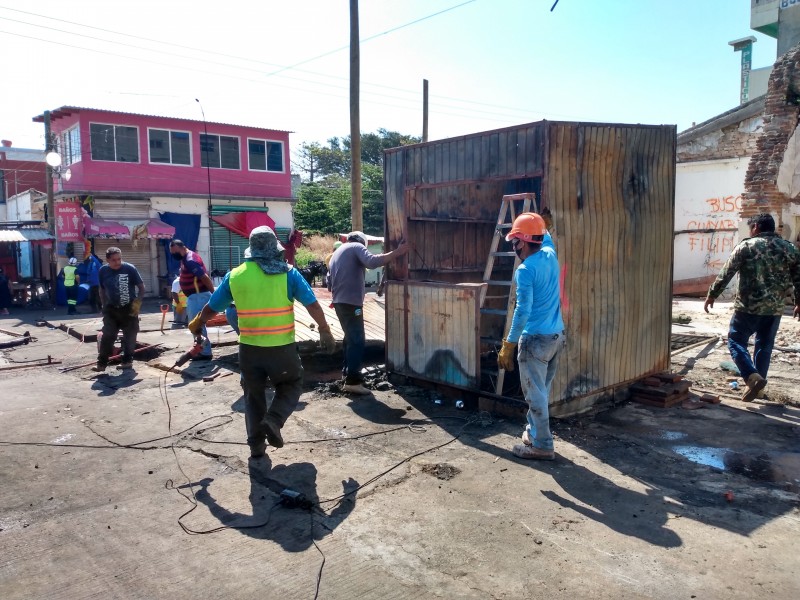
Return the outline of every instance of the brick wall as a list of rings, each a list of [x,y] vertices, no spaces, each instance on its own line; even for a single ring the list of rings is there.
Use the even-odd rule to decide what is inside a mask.
[[[677,150],[677,162],[690,162],[706,160],[716,160],[751,156],[757,151],[757,141],[763,127],[763,115],[759,115],[728,126],[694,138],[682,143],[679,135]]]
[[[800,78],[800,44],[777,60],[769,80],[764,113],[763,130],[756,143],[756,149],[750,161],[745,179],[745,191],[741,215],[745,217],[762,212],[769,212],[781,219],[782,208],[792,201],[797,202],[798,198],[790,198],[778,189],[777,180],[779,170],[783,162],[788,143],[797,128],[800,109],[798,102],[798,94],[792,83],[793,79]]]

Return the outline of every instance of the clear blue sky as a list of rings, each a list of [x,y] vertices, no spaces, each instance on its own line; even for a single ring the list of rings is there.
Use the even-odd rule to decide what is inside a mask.
[[[551,13],[552,0],[360,0],[362,132],[386,129],[421,135],[423,78],[430,80],[430,139],[438,139],[543,119],[633,123],[676,124],[679,131],[738,105],[740,57],[726,42],[755,34],[754,68],[774,63],[776,42],[749,29],[750,0],[560,0]],[[294,131],[291,145],[348,135],[349,0],[229,1],[192,0],[36,1],[0,0],[0,46],[3,58],[3,85],[0,136],[19,147],[43,148],[43,127],[30,119],[44,110],[70,105],[197,119],[202,119],[195,97],[200,99],[208,120]]]

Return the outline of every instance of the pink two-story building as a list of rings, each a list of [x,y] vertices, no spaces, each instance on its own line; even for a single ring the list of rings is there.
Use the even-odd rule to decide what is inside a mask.
[[[61,154],[61,165],[56,169],[55,202],[79,201],[90,218],[84,230],[85,243],[103,260],[107,246],[120,246],[125,260],[138,266],[150,296],[163,289],[176,266],[159,240],[168,237],[159,221],[175,227],[178,235],[201,254],[208,268],[222,274],[241,262],[247,242],[240,228],[230,226],[235,213],[247,213],[248,222],[271,221],[280,240],[286,242],[293,231],[293,203],[289,155],[289,132],[245,126],[65,106],[50,112],[51,144]],[[70,253],[82,258],[84,250],[83,243],[57,243],[60,262]],[[97,220],[115,222],[123,227],[105,227],[102,234],[88,224]],[[35,117],[34,122],[45,122],[46,114]]]

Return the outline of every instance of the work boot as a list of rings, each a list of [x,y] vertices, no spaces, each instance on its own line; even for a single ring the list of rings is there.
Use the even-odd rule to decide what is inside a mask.
[[[117,368],[117,370],[126,370],[131,369],[133,368],[133,364],[132,360],[125,360],[115,368]]]
[[[747,389],[742,396],[742,402],[751,402],[758,397],[758,393],[766,386],[767,380],[758,373],[752,373],[746,380]]]
[[[261,426],[265,433],[269,445],[275,448],[280,448],[284,445],[279,426],[275,423],[267,416],[261,422]]]
[[[260,458],[265,456],[266,450],[266,445],[265,441],[255,445],[250,446],[250,457],[254,459]]]
[[[550,461],[554,460],[554,451],[541,449],[523,444],[518,444],[513,447],[512,452],[515,456],[523,459],[542,460]]]
[[[526,428],[523,432],[521,436],[522,441],[525,446],[532,446],[532,442],[530,437],[530,433],[528,429]]]
[[[344,384],[342,387],[342,391],[346,393],[354,394],[359,395],[370,395],[373,393],[368,389],[361,383],[356,383],[354,384]]]
[[[106,365],[98,362],[91,370],[94,372],[104,372],[108,366]]]

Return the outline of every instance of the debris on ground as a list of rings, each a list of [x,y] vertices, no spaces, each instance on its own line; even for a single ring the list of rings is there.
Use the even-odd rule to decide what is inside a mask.
[[[662,408],[667,408],[686,401],[689,397],[689,391],[691,383],[678,374],[668,373],[658,373],[632,385],[630,389],[632,401]]]

